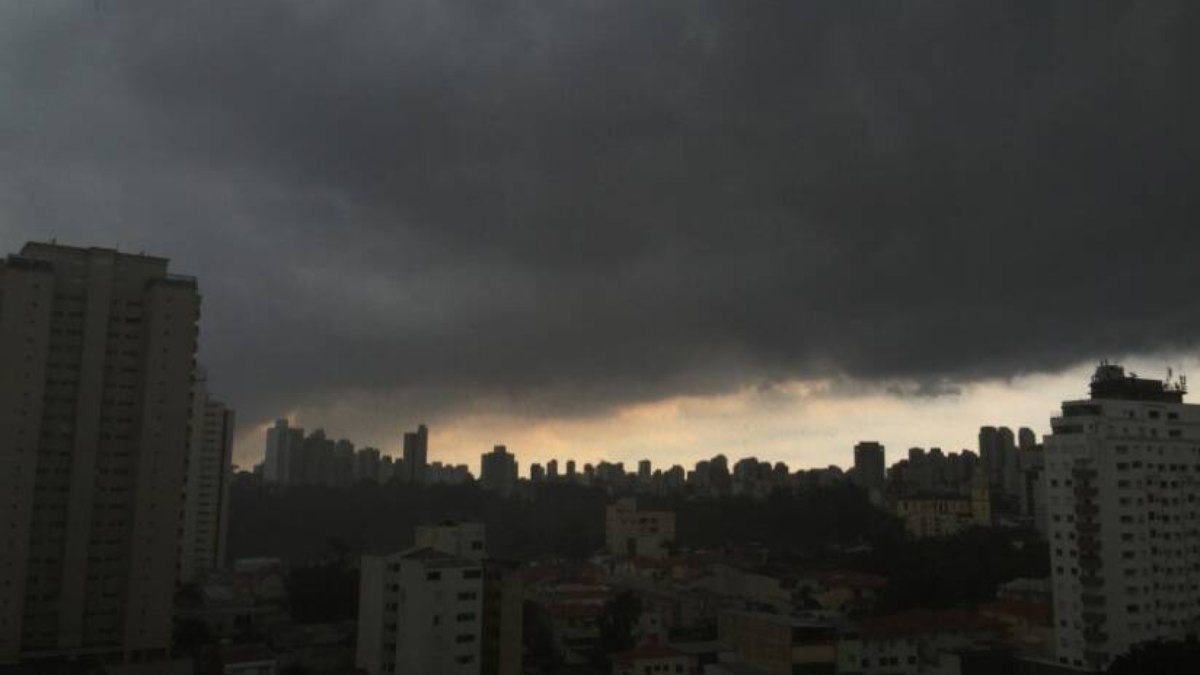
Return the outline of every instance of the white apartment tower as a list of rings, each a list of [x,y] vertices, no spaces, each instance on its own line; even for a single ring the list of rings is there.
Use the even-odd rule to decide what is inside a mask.
[[[407,551],[385,556],[366,556],[362,559],[356,664],[370,675],[407,674],[438,675],[476,675],[480,673],[483,611],[483,563],[478,560],[469,560],[431,547],[416,547]]]
[[[1054,598],[1056,655],[1061,664],[1088,670],[1101,670],[1136,643],[1162,638],[1178,638],[1195,629],[1200,613],[1200,502],[1200,405],[1184,404],[1182,384],[1139,378],[1105,362],[1095,371],[1089,399],[1064,402],[1061,415],[1051,420],[1053,433],[1045,438],[1045,478]]]
[[[0,263],[0,533],[0,664],[91,655],[108,663],[153,661],[166,656],[170,646],[180,522],[200,298],[194,279],[169,274],[167,259],[99,249],[32,243]]]
[[[180,579],[185,582],[194,580],[207,571],[221,567],[225,557],[225,546],[228,521],[229,490],[232,477],[232,448],[234,425],[234,412],[207,392],[207,377],[202,369],[198,369],[194,381],[192,407],[191,438],[188,451],[180,543]]]

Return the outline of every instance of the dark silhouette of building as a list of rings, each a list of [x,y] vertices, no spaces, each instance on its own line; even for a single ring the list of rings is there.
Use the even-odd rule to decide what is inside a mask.
[[[408,432],[404,433],[403,448],[404,475],[402,480],[411,484],[424,484],[428,459],[428,431],[426,426],[421,424],[415,432]]]
[[[854,482],[865,489],[882,491],[885,485],[885,449],[883,445],[874,441],[864,441],[857,444],[854,449]]]
[[[481,464],[480,483],[483,488],[504,495],[511,494],[517,484],[518,474],[518,464],[514,456],[507,452],[505,445],[495,445],[491,453],[485,454],[481,457]]]

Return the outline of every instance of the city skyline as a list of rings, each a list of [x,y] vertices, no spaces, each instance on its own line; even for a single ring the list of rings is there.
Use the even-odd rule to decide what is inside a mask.
[[[638,405],[619,414],[621,437],[607,436],[610,419],[535,422],[532,428],[521,419],[508,423],[485,417],[453,428],[430,422],[430,462],[467,465],[475,476],[479,476],[479,456],[498,444],[505,445],[521,462],[520,476],[528,477],[531,464],[571,460],[578,463],[621,462],[632,468],[642,459],[650,459],[658,469],[678,464],[686,468],[721,453],[733,460],[754,455],[761,460],[786,462],[792,470],[836,466],[848,468],[853,445],[864,440],[878,441],[888,449],[887,466],[901,459],[910,447],[939,448],[946,452],[976,451],[980,426],[1030,427],[1039,438],[1049,432],[1048,415],[1059,401],[1086,398],[1086,382],[1097,362],[1091,359],[1061,374],[1018,377],[1011,381],[976,384],[939,397],[898,397],[879,391],[865,403],[861,394],[817,401],[818,412],[814,422],[805,408],[805,391],[798,387],[789,401],[782,387],[771,394],[775,399],[774,413],[765,419],[744,400],[761,392],[751,391],[731,396],[667,401]],[[397,434],[361,434],[349,429],[343,434],[315,419],[308,425],[298,415],[287,419],[308,431],[324,429],[331,438],[348,438],[361,447],[378,447],[385,456],[401,457],[403,432],[417,424],[400,414]],[[1200,371],[1200,360],[1178,354],[1158,359],[1130,357],[1116,360],[1147,377],[1163,377],[1169,368],[1177,375]],[[261,460],[267,426],[239,429],[239,466],[245,471]],[[771,427],[770,443],[736,445],[728,442],[743,424],[739,411],[749,420]],[[703,430],[720,434],[707,442],[697,434],[655,446],[665,437],[663,419],[673,417],[681,427],[702,425]],[[589,450],[604,443],[588,442],[587,438],[607,438],[609,452]],[[873,404],[875,424],[863,423],[863,418],[872,419]]]
[[[1200,2],[944,2],[548,0],[211,0],[175,3],[0,0],[0,533],[0,675],[1038,675],[1200,673],[1200,404],[1189,400],[1186,378],[1200,374],[1200,85]]]
[[[981,389],[1023,374],[1060,373],[1133,353],[1156,374],[1200,337],[1200,307],[1191,278],[1198,239],[1193,157],[1200,152],[1191,2],[1142,3],[1105,13],[1070,4],[969,6],[890,3],[867,10],[849,3],[509,3],[482,11],[472,2],[309,4],[265,0],[163,8],[122,3],[5,3],[0,9],[0,79],[10,88],[0,108],[0,243],[10,252],[30,240],[155,252],[205,281],[201,360],[247,430],[296,411],[302,423],[390,448],[405,423],[459,432],[430,441],[465,462],[499,442],[524,455],[653,456],[663,462],[704,455],[677,405],[714,422],[741,413],[721,444],[806,466],[859,435],[826,428],[826,414],[847,402],[879,420],[889,444],[962,445],[982,419],[936,434],[898,425],[920,407],[911,397]],[[789,426],[775,421],[772,390],[833,386]],[[1043,416],[996,410],[988,417],[1045,429]],[[242,464],[259,451],[241,434],[236,454]],[[644,446],[623,447],[622,434],[645,438]],[[839,427],[854,430],[858,414],[848,412]]]

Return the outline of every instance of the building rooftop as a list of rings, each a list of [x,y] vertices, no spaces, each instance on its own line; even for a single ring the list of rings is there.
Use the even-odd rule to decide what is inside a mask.
[[[27,242],[22,248],[20,254],[27,257],[37,258],[41,255],[54,254],[68,254],[84,256],[93,252],[108,253],[123,257],[140,259],[164,264],[168,264],[168,259],[163,257],[147,255],[140,253],[132,253],[122,252],[114,248],[100,247],[84,247],[61,244],[53,240],[49,242]]]
[[[479,567],[481,562],[464,559],[431,547],[415,547],[380,557],[389,561],[409,560],[420,562],[429,567]]]
[[[1091,399],[1097,399],[1151,401],[1169,403],[1182,403],[1183,396],[1186,392],[1186,383],[1182,378],[1178,381],[1148,379],[1139,377],[1134,373],[1126,373],[1122,366],[1103,362],[1097,367],[1090,384]]]

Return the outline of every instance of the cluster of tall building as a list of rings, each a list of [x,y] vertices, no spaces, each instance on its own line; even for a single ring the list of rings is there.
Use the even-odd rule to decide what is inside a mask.
[[[169,273],[167,259],[100,249],[32,243],[0,263],[0,411],[0,532],[0,664],[91,658],[113,665],[153,662],[169,656],[175,584],[222,564],[226,524],[233,412],[207,392],[205,378],[196,361],[200,297],[195,279]]]
[[[466,465],[445,465],[439,462],[428,463],[428,428],[424,425],[403,435],[403,455],[397,458],[382,454],[379,449],[371,447],[357,449],[351,441],[344,439],[334,440],[327,437],[323,429],[317,429],[306,435],[303,429],[290,426],[289,420],[280,418],[267,432],[264,458],[260,471],[265,482],[285,486],[318,485],[337,487],[348,487],[361,482],[385,483],[397,481],[407,484],[455,484],[474,480]]]
[[[887,468],[885,446],[875,441],[863,441],[854,447],[854,466],[849,475],[852,482],[866,490],[875,504],[889,507],[904,520],[910,533],[919,536],[942,536],[966,527],[992,524],[995,520],[1034,527],[1040,531],[1045,529],[1045,495],[1043,483],[1044,452],[1033,431],[1022,427],[1015,436],[1009,427],[984,426],[980,428],[978,452],[967,451],[944,453],[941,448],[910,448],[905,458]]]
[[[556,483],[603,487],[614,492],[663,496],[687,491],[698,496],[741,495],[763,497],[776,490],[792,490],[833,484],[844,479],[844,473],[836,467],[793,472],[783,462],[771,463],[752,457],[740,459],[731,468],[727,456],[718,455],[710,459],[698,461],[690,471],[677,464],[665,469],[655,469],[649,459],[639,460],[634,471],[628,470],[623,462],[601,461],[595,464],[587,463],[580,469],[573,459],[560,464],[556,459],[530,465],[528,480],[530,484]],[[481,457],[481,486],[485,489],[503,494],[512,494],[520,486],[519,464],[514,455],[502,444]]]

